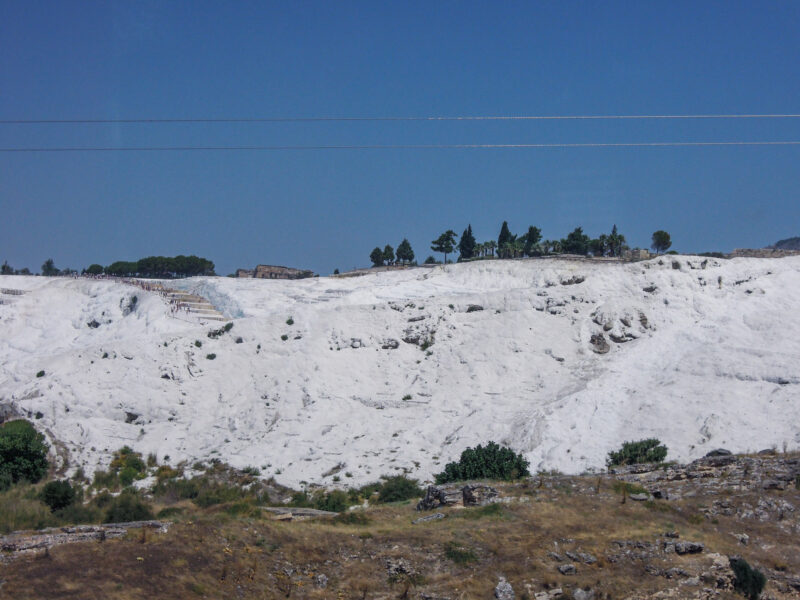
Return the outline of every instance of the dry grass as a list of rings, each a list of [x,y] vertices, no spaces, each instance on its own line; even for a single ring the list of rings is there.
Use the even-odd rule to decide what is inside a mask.
[[[225,505],[204,510],[189,508],[166,535],[149,534],[144,541],[136,531],[125,539],[57,547],[46,558],[20,559],[7,566],[0,594],[9,598],[151,599],[156,598],[309,598],[417,598],[419,592],[452,598],[490,598],[499,575],[506,577],[521,598],[532,598],[533,593],[556,586],[569,590],[587,586],[598,591],[598,598],[623,598],[635,591],[643,596],[678,584],[646,573],[644,561],[610,561],[613,540],[638,540],[653,542],[666,531],[677,530],[682,538],[705,543],[709,551],[744,555],[753,566],[800,573],[800,543],[778,524],[722,517],[716,521],[691,519],[709,499],[696,498],[674,502],[621,502],[621,496],[605,481],[595,494],[596,477],[585,479],[585,488],[573,489],[568,478],[559,479],[558,485],[537,487],[535,482],[505,487],[504,493],[520,499],[500,508],[448,510],[446,519],[411,525],[416,516],[410,503],[370,509],[368,524],[335,523],[322,521],[276,522],[264,516],[232,515]],[[548,552],[586,551],[599,559],[594,565],[579,564],[576,576],[561,576]],[[711,559],[703,555],[653,559],[661,569],[675,565],[699,572]],[[409,573],[392,576],[386,568],[388,561],[404,561]],[[731,533],[747,533],[756,543],[743,547]],[[797,506],[800,494],[793,489],[779,494]],[[315,578],[324,573],[328,587],[317,587]],[[475,556],[461,561],[453,549]]]

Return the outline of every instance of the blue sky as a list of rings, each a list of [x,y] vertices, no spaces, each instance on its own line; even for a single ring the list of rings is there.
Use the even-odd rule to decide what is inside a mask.
[[[3,0],[0,9],[0,119],[288,117],[348,116],[800,113],[800,3],[794,2],[199,2],[44,2]],[[479,241],[495,238],[504,219],[517,234],[536,224],[547,238],[562,238],[577,225],[593,236],[608,231],[616,223],[631,245],[647,247],[654,229],[670,231],[676,249],[688,252],[762,246],[800,233],[800,146],[469,150],[382,150],[136,153],[0,153],[0,261],[35,270],[50,256],[63,269],[157,254],[197,254],[215,261],[220,275],[261,262],[311,268],[321,273],[367,265],[370,249],[409,237],[419,260],[430,254],[430,241],[447,228],[461,232],[470,222]],[[258,145],[800,140],[800,119],[688,121],[409,122],[110,125],[0,125],[0,147],[67,146]]]

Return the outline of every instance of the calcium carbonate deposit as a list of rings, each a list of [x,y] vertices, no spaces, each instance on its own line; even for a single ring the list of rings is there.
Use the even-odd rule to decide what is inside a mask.
[[[164,283],[206,297],[234,326],[211,338],[208,333],[226,324],[177,311],[161,295],[123,283],[103,280],[0,276],[0,415],[28,417],[49,439],[61,460],[88,473],[107,465],[111,452],[125,445],[171,463],[218,458],[238,467],[253,466],[284,484],[354,485],[404,471],[425,481],[467,447],[493,440],[525,454],[534,469],[556,469],[572,473],[603,468],[606,454],[626,440],[657,437],[669,447],[668,459],[687,461],[721,446],[737,452],[800,447],[800,258],[724,260],[691,256],[667,256],[636,263],[559,259],[503,260],[382,272],[362,276],[291,281],[203,278]]]

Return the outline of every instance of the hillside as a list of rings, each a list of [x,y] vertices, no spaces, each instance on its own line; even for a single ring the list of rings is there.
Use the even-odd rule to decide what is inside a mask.
[[[52,438],[72,469],[107,465],[111,452],[125,444],[168,461],[219,458],[239,467],[254,465],[283,484],[296,487],[302,482],[350,485],[402,470],[425,481],[468,446],[492,439],[524,452],[533,468],[575,473],[604,466],[605,454],[625,440],[656,436],[669,446],[669,459],[688,462],[719,446],[738,451],[800,446],[800,405],[796,402],[800,371],[800,258],[723,260],[674,255],[634,264],[557,259],[481,262],[379,273],[353,278],[322,278],[299,281],[199,278],[169,283],[208,298],[234,325],[213,340],[207,333],[223,324],[173,314],[160,295],[111,281],[11,276],[0,277],[0,412],[28,416]]]
[[[784,239],[775,243],[771,248],[786,250],[800,250],[800,237],[793,237],[791,238]]]

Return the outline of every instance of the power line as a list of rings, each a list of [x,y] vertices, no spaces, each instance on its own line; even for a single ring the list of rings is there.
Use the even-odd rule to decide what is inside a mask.
[[[132,119],[8,119],[0,120],[0,124],[5,125],[57,124],[145,124],[242,123],[363,122],[398,121],[543,121],[555,120],[637,120],[692,119],[791,119],[800,118],[800,114],[668,114],[664,115],[540,115],[436,116],[404,116],[296,117],[232,118],[154,118]]]
[[[622,148],[645,147],[711,147],[734,146],[799,146],[800,141],[708,141],[706,142],[630,142],[608,143],[599,142],[581,143],[479,144],[385,144],[363,145],[264,145],[242,146],[148,146],[126,147],[38,147],[22,148],[16,147],[0,148],[0,153],[33,153],[108,152],[169,152],[192,151],[308,151],[331,150],[417,150],[440,149],[533,149],[556,148]]]

